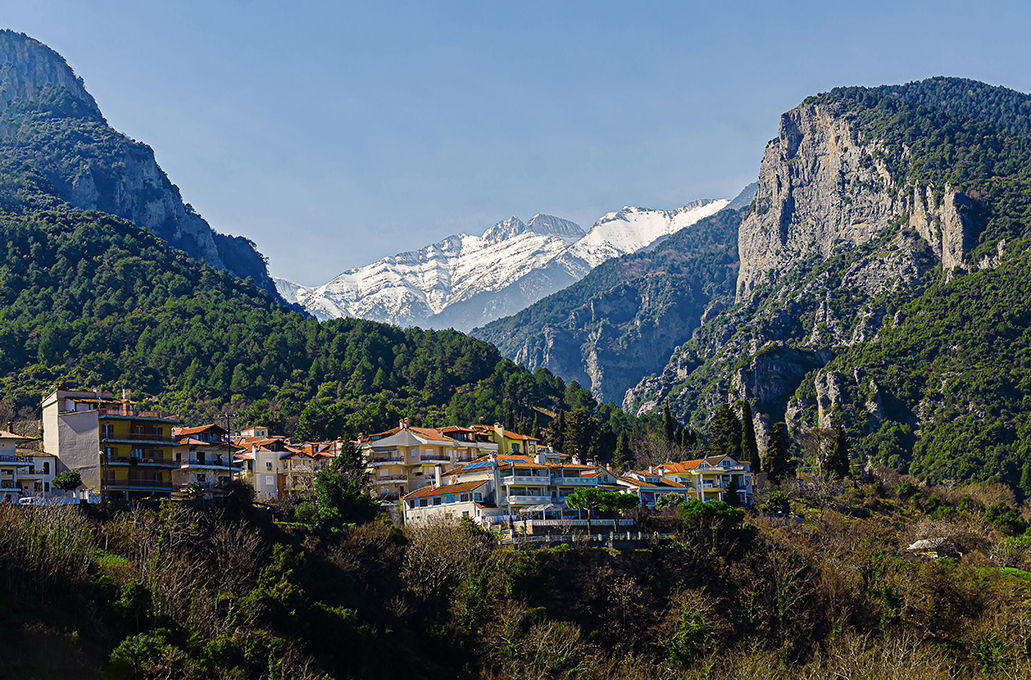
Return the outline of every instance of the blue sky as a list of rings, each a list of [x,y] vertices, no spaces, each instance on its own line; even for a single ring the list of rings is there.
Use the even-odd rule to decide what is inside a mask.
[[[598,216],[626,205],[671,209],[700,197],[731,197],[756,177],[765,142],[776,136],[779,115],[811,95],[841,85],[880,85],[943,75],[969,77],[1031,93],[1028,45],[1031,7],[1017,2],[518,2],[315,2],[96,0],[0,0],[0,26],[22,31],[56,49],[83,79],[113,127],[154,147],[158,161],[191,204],[219,231],[250,237],[270,259],[270,272],[310,286],[324,283],[343,270],[459,232],[476,233],[513,214],[527,220],[539,211],[574,220],[587,229]]]

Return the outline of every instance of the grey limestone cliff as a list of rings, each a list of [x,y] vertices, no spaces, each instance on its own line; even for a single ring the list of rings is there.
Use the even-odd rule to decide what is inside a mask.
[[[883,142],[857,134],[849,117],[840,114],[834,103],[808,102],[781,116],[779,136],[766,146],[754,202],[741,221],[738,233],[739,266],[733,307],[706,315],[690,342],[676,349],[662,373],[644,378],[623,397],[623,407],[640,414],[667,400],[679,418],[699,420],[719,403],[746,398],[757,401],[757,421],[798,420],[807,408],[824,427],[843,398],[842,376],[817,371],[835,356],[834,349],[875,340],[884,323],[894,323],[899,305],[921,294],[939,263],[946,272],[969,268],[968,255],[974,244],[970,199],[954,187],[913,184],[897,185],[887,165]],[[818,398],[809,405],[788,402],[802,383],[813,379]],[[874,384],[864,405],[873,422],[884,415],[879,393]]]

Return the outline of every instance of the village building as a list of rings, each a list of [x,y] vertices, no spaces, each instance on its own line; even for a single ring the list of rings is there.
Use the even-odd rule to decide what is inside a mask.
[[[67,469],[79,471],[84,486],[107,500],[138,500],[148,498],[170,498],[172,490],[171,472],[177,468],[172,452],[176,444],[172,429],[180,425],[178,417],[138,409],[126,389],[118,400],[110,393],[66,390],[62,384],[44,398],[41,405],[44,451],[57,457]]]

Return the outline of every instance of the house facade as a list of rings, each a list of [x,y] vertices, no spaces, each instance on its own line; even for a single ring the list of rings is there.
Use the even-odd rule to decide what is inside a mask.
[[[178,467],[173,470],[172,477],[173,487],[176,492],[183,493],[192,488],[199,488],[205,499],[223,495],[229,482],[237,477],[243,468],[242,462],[235,459],[234,453],[237,449],[229,440],[227,431],[215,423],[196,427],[182,428],[173,428],[175,443],[173,450],[173,460]]]
[[[79,471],[84,486],[100,495],[103,500],[138,500],[146,498],[170,498],[172,490],[172,471],[177,467],[172,454],[177,442],[171,430],[179,425],[178,417],[138,409],[126,390],[118,400],[111,393],[74,391],[59,387],[46,396],[41,403],[44,451],[57,457],[65,468]]]
[[[0,431],[0,503],[17,503],[23,498],[50,495],[53,491],[51,483],[55,475],[58,462],[56,457],[26,446],[38,440],[13,433],[9,424],[8,430]]]
[[[666,462],[654,468],[664,476],[682,485],[688,490],[687,498],[704,501],[719,500],[743,507],[751,507],[754,502],[754,478],[749,461],[738,461],[729,456],[717,456],[681,462]]]

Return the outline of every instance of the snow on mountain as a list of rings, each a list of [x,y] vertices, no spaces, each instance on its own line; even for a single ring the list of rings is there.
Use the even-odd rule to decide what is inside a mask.
[[[617,212],[610,212],[596,221],[589,233],[570,248],[570,255],[581,258],[593,268],[606,260],[639,250],[659,239],[672,234],[696,222],[717,212],[729,204],[729,200],[700,199],[674,210],[659,210],[631,207],[625,207]]]
[[[308,288],[284,279],[274,279],[279,293],[289,302],[297,302],[320,320],[349,316],[406,326],[415,325],[437,328],[452,327],[466,331],[515,312],[585,276],[594,267],[607,259],[638,250],[719,210],[729,201],[702,199],[672,211],[627,208],[601,217],[586,235],[578,224],[549,215],[536,215],[526,225],[516,217],[499,222],[479,236],[459,234],[418,250],[401,253],[362,267],[346,271],[320,287]]]

